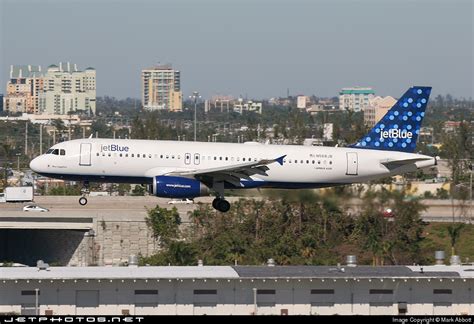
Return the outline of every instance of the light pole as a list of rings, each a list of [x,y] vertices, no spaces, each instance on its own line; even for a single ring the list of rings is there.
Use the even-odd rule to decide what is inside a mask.
[[[17,158],[17,170],[20,171],[20,155],[22,154],[18,153],[16,154]]]
[[[192,96],[189,96],[189,98],[194,99],[194,141],[196,141],[197,121],[197,100],[201,97],[197,91],[194,91]]]

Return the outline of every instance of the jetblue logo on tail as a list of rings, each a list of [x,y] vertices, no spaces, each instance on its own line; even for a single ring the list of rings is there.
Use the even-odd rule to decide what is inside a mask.
[[[416,143],[421,125],[425,112],[431,90],[431,87],[424,87],[416,86],[407,90],[405,93],[378,123],[363,137],[350,147],[408,152],[414,152],[416,147]]]
[[[413,133],[409,131],[397,129],[391,129],[387,131],[380,131],[380,139],[381,141],[385,139],[391,138],[395,138],[399,139],[399,138],[403,139],[405,138],[412,139],[413,135]]]

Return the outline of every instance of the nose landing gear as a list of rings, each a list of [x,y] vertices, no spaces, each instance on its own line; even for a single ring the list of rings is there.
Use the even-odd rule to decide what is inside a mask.
[[[81,190],[82,197],[79,198],[79,203],[81,206],[85,206],[86,205],[88,201],[86,197],[89,193],[89,182],[87,181],[85,181]]]

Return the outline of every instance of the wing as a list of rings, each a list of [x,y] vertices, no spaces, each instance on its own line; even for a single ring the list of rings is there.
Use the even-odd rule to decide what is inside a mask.
[[[267,165],[277,162],[281,165],[283,164],[283,159],[287,156],[285,155],[274,159],[264,159],[257,161],[212,168],[180,171],[173,171],[166,174],[172,176],[193,176],[206,184],[209,183],[223,181],[228,182],[238,187],[240,184],[241,179],[252,180],[250,177],[253,175],[259,175],[266,176],[269,169]]]

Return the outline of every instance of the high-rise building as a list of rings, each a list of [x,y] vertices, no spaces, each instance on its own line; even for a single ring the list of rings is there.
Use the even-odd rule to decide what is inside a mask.
[[[349,110],[357,112],[362,110],[369,105],[369,100],[373,97],[375,93],[373,89],[371,88],[353,87],[355,88],[343,88],[339,94],[339,110]]]
[[[39,113],[39,95],[43,89],[43,76],[40,66],[28,65],[16,66],[12,65],[10,69],[10,78],[7,84],[7,89],[4,102],[4,110],[14,113],[18,112],[35,114]]]
[[[308,104],[310,101],[308,96],[300,95],[298,96],[297,97],[297,108],[302,109],[306,109]]]
[[[384,97],[377,96],[369,100],[369,105],[363,109],[364,115],[364,124],[372,128],[395,104],[397,100],[390,96]]]
[[[165,65],[160,65],[142,70],[142,104],[145,109],[155,110],[182,111],[182,94],[180,86],[180,71],[174,70],[170,64]]]
[[[96,73],[95,69],[90,67],[83,71],[78,70],[76,64],[70,64],[69,62],[65,64],[61,63],[58,65],[50,65],[47,70],[44,76],[44,89],[40,96],[40,110],[50,114],[67,114],[73,111],[83,111],[84,113],[94,115],[96,112]]]
[[[72,111],[83,111],[88,114],[95,114],[96,108],[96,73],[93,68],[89,68],[84,71],[79,71],[76,65],[66,64],[60,63],[59,66],[54,65],[50,65],[46,72],[41,71],[41,66],[11,66],[10,73],[10,79],[7,84],[7,92],[5,98],[4,110],[14,113],[19,112],[23,113],[38,114],[44,113],[64,115]]]

